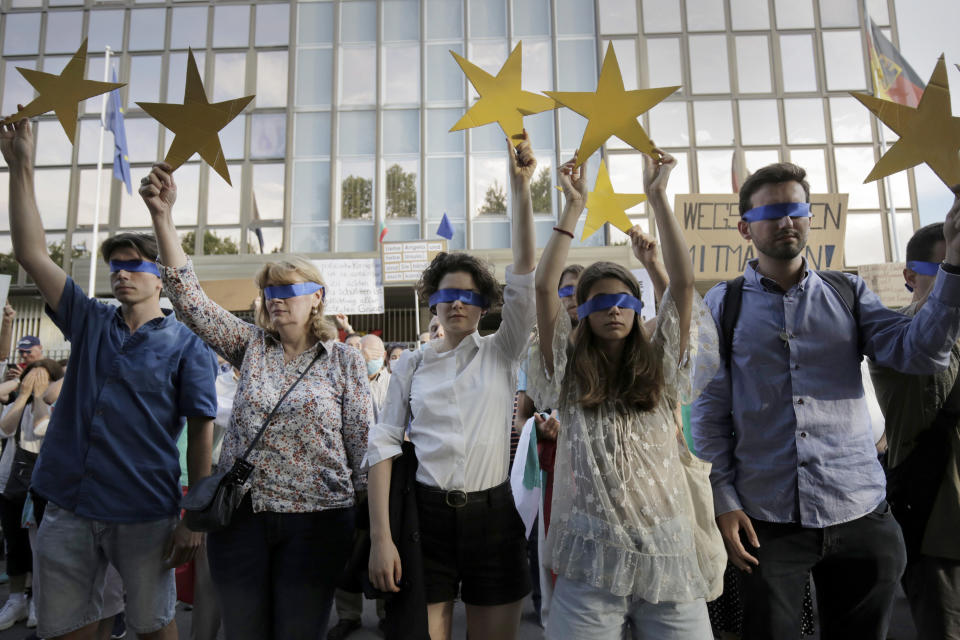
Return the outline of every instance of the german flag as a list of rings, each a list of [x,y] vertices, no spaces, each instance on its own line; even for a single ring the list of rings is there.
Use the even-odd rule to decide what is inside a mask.
[[[915,108],[919,103],[925,84],[897,49],[882,33],[871,18],[868,39],[868,48],[875,96],[884,99]]]

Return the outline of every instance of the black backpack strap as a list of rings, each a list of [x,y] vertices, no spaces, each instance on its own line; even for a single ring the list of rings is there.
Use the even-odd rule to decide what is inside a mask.
[[[745,280],[742,275],[726,282],[726,287],[721,312],[720,356],[729,370],[732,353],[734,331],[741,308],[743,287]]]
[[[854,319],[858,338],[858,347],[862,354],[863,346],[860,337],[860,309],[859,298],[855,286],[843,272],[834,270],[824,270],[816,272],[821,278],[842,300]]]

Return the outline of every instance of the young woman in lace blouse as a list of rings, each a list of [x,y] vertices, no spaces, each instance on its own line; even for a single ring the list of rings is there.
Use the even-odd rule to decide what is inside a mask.
[[[539,344],[528,372],[528,388],[537,406],[558,407],[561,425],[556,454],[551,526],[547,538],[546,564],[559,575],[547,624],[547,638],[604,640],[623,637],[625,627],[632,627],[632,638],[712,638],[705,603],[707,585],[698,565],[692,510],[676,439],[675,407],[689,381],[689,370],[680,363],[687,350],[695,299],[693,272],[681,230],[667,202],[665,187],[676,160],[659,151],[656,161],[645,157],[644,187],[657,222],[669,287],[662,300],[655,329],[649,335],[640,322],[640,289],[632,273],[615,263],[601,262],[588,266],[579,278],[575,294],[580,321],[570,344],[571,320],[557,297],[556,284],[568,253],[572,233],[585,204],[587,187],[583,170],[574,169],[573,160],[561,168],[561,182],[567,202],[557,231],[551,236],[538,267],[536,289]],[[695,320],[714,332],[713,322],[703,309]]]

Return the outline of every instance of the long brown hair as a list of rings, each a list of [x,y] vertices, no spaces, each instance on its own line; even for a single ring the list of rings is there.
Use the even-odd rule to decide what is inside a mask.
[[[620,370],[611,377],[609,369],[609,360],[600,346],[587,321],[580,322],[574,334],[574,342],[565,379],[568,384],[576,382],[580,393],[578,400],[584,407],[591,408],[610,401],[628,410],[647,411],[655,408],[659,401],[664,382],[662,363],[662,351],[649,341],[643,332],[640,315],[636,314],[633,326],[628,334],[621,357]],[[599,280],[613,278],[622,281],[636,298],[641,298],[639,283],[626,268],[611,262],[596,262],[585,269],[580,276],[576,291],[577,306],[585,303],[591,289]]]

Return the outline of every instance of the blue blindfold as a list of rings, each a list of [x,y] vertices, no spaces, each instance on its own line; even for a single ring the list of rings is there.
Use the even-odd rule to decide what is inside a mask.
[[[110,260],[109,263],[111,274],[119,271],[136,272],[143,272],[155,274],[159,279],[162,275],[157,265],[152,262],[141,260],[131,260],[127,261],[115,260]]]
[[[622,309],[632,309],[639,314],[641,312],[643,305],[642,301],[629,294],[621,293],[623,294],[603,294],[595,296],[577,308],[578,318],[581,320],[594,312],[606,310],[615,306]]]
[[[489,306],[489,302],[485,296],[470,290],[452,289],[442,289],[437,291],[429,297],[429,305],[431,309],[438,303],[448,303],[458,300],[466,304],[476,306],[486,310]]]
[[[810,217],[810,203],[779,203],[756,207],[743,214],[742,218],[748,222],[753,222],[761,220],[776,220],[786,216],[793,217]]]
[[[940,267],[940,263],[921,261],[907,261],[906,266],[909,269],[920,275],[932,276],[936,276]],[[905,288],[912,293],[913,289],[910,285],[906,284],[905,283]]]
[[[322,299],[325,299],[325,288],[320,284],[313,282],[305,282],[285,285],[268,286],[264,288],[264,295],[266,300],[275,299],[285,299],[313,293],[317,291],[322,291]]]
[[[570,297],[575,294],[575,286],[570,285],[563,287],[558,290],[558,294],[560,298]]]

